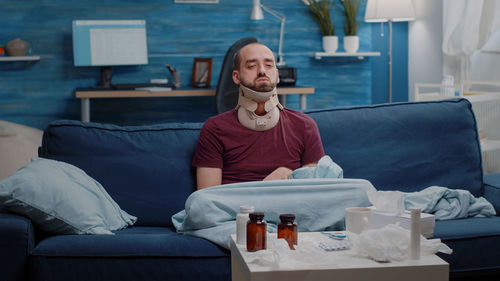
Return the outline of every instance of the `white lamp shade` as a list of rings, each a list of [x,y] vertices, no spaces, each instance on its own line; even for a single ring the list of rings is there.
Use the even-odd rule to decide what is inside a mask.
[[[261,7],[260,0],[253,0],[252,4],[252,8],[250,18],[252,20],[260,20],[264,19],[263,12]]]
[[[392,22],[401,21],[410,21],[415,20],[415,15],[412,2],[411,0],[368,0],[366,9],[365,18],[365,22],[381,22],[394,21]]]

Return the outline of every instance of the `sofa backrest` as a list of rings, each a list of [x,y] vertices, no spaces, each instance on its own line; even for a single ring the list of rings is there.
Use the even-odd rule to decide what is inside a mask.
[[[138,217],[137,225],[147,225],[168,226],[172,225],[171,220],[172,215],[184,209],[185,200],[195,189],[195,172],[191,165],[191,161],[197,141],[201,124],[197,123],[152,125],[148,126],[131,126],[127,127],[75,121],[62,120],[52,122],[45,130],[38,156],[66,162],[74,165],[80,168],[103,185],[106,190],[122,209],[133,215]]]
[[[344,171],[344,177],[368,179],[377,189],[386,190],[416,191],[432,185],[470,190],[476,196],[481,194],[482,182],[482,164],[475,119],[469,102],[463,99],[433,102],[405,103],[313,110],[307,112],[318,124],[325,151]],[[202,123],[181,123],[126,127],[113,125],[62,120],[52,122],[45,130],[38,156],[62,161],[75,165],[101,183],[121,208],[138,218],[138,225],[171,226],[171,216],[184,208],[185,199],[195,190],[195,169],[190,166]]]
[[[368,179],[378,190],[399,190],[407,192],[416,191],[432,185],[438,185],[451,188],[467,189],[477,196],[481,194],[482,182],[482,167],[480,147],[475,119],[470,102],[465,99],[452,99],[443,101],[410,103],[398,103],[368,106],[361,106],[308,111],[307,113],[316,121],[320,131],[325,153],[344,169],[344,177]]]

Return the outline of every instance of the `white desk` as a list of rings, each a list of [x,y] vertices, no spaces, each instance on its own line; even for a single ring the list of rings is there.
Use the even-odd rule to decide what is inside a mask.
[[[313,267],[305,265],[303,267],[292,270],[283,270],[247,263],[247,258],[251,253],[247,252],[246,245],[240,245],[235,243],[235,235],[232,235],[231,248],[232,281],[303,281],[307,280],[316,281],[328,280],[355,281],[393,281],[446,281],[449,277],[449,265],[436,255],[431,255],[423,256],[418,260],[407,260],[399,262],[379,263],[372,260],[358,257],[353,255],[352,250],[330,252],[326,252],[323,259],[328,262],[328,266],[321,266]],[[331,239],[317,232],[299,233],[298,241],[298,245],[305,235],[312,236],[319,241]]]
[[[190,97],[211,96],[215,96],[215,89],[200,89],[188,88],[175,89],[168,91],[156,91],[134,90],[76,90],[76,98],[81,99],[81,121],[86,122],[90,122],[90,99],[97,98],[137,98],[160,97]],[[305,110],[307,106],[306,94],[314,94],[314,88],[292,87],[278,87],[278,93],[282,104],[286,106],[286,95],[297,94],[301,97],[299,101],[301,110]]]

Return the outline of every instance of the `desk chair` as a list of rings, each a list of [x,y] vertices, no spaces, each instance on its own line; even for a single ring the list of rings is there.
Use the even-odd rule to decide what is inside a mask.
[[[232,75],[234,56],[238,50],[247,45],[258,41],[255,37],[245,37],[235,42],[228,50],[225,55],[218,81],[217,85],[215,98],[216,102],[216,110],[217,114],[225,112],[231,110],[235,108],[238,102],[238,91],[239,87],[234,83],[232,79]]]

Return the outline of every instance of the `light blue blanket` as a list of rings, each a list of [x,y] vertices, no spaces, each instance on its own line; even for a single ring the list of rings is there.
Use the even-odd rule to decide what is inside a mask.
[[[235,219],[241,205],[253,205],[256,211],[264,212],[269,232],[275,232],[280,213],[295,213],[299,231],[315,231],[343,229],[345,208],[356,206],[370,206],[366,192],[376,190],[367,180],[355,179],[342,179],[343,173],[342,168],[332,161],[329,156],[324,156],[318,163],[318,167],[306,167],[295,170],[289,180],[250,182],[215,186],[197,191],[191,194],[186,201],[184,210],[172,216],[172,221],[178,232],[207,239],[225,248],[229,248],[230,234],[234,234],[236,230]],[[404,193],[405,209],[418,208],[423,212],[434,214],[437,220],[455,219],[469,217],[485,217],[495,215],[495,211],[492,205],[484,198],[476,198],[467,190],[452,189],[436,186],[432,186],[418,192]]]
[[[196,191],[189,196],[185,204],[185,209],[172,217],[172,221],[178,232],[204,238],[209,240],[225,248],[229,248],[230,234],[234,234],[236,230],[235,219],[241,205],[253,205],[256,211],[264,212],[269,232],[275,232],[276,226],[279,222],[279,215],[283,213],[295,213],[299,231],[309,231],[338,230],[343,229],[345,208],[355,206],[367,206],[371,205],[365,192],[375,190],[371,183],[365,180],[357,179],[290,179],[286,180],[248,182],[215,186]]]
[[[450,189],[445,187],[435,186],[431,186],[418,192],[408,193],[404,193],[405,205],[405,209],[418,208],[427,213],[434,214],[436,220],[442,220],[457,219],[469,217],[487,217],[497,215],[492,204],[482,197],[476,198],[467,190],[457,189]],[[329,156],[324,156],[319,161],[317,167],[305,167],[294,170],[290,178],[343,178],[343,169],[335,163]]]
[[[405,207],[407,209],[416,208],[421,209],[422,212],[434,214],[436,220],[441,220],[456,219],[470,217],[485,217],[492,216],[496,214],[495,210],[491,203],[482,197],[476,198],[468,190],[455,189],[451,189],[444,187],[436,186],[432,186],[417,192],[409,193],[404,193]]]

